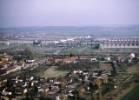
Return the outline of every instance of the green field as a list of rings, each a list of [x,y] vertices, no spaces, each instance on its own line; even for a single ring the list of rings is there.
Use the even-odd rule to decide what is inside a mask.
[[[126,95],[119,100],[139,100],[139,85],[134,88],[128,93]]]

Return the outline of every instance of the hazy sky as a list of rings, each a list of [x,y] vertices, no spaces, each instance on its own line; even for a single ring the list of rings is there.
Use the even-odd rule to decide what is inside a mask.
[[[139,24],[139,0],[0,0],[0,27],[12,27],[33,26],[93,26],[98,25],[96,26],[111,25],[128,25]]]

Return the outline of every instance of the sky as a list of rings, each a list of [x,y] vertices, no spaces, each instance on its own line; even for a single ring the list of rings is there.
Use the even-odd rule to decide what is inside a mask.
[[[0,27],[19,27],[46,26],[102,26],[121,25],[138,25],[139,23],[139,0],[0,0]]]

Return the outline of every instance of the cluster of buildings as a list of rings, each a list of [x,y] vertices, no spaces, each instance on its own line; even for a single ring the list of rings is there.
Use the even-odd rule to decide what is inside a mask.
[[[94,48],[98,48],[99,42],[95,40],[95,39],[90,36],[85,37],[87,36],[82,37],[70,38],[65,40],[63,39],[58,41],[54,41],[50,43],[47,44],[47,46],[52,47],[56,47],[67,48],[82,47],[88,46]]]
[[[0,87],[1,98],[7,98],[5,97],[15,98],[17,96],[23,96],[30,95],[28,96],[35,95],[37,92],[37,94],[43,91],[43,87],[42,83],[44,83],[44,81],[47,81],[42,78],[37,78],[36,76],[36,78],[32,76],[29,77],[25,76],[16,76],[18,77],[9,78],[2,81],[1,80]]]
[[[47,57],[46,62],[48,64],[74,64],[79,63],[84,61],[93,62],[91,63],[95,62],[98,62],[98,58],[97,57],[93,57],[89,56],[91,57],[87,56],[78,56],[80,55],[76,56],[78,55],[72,55],[71,53],[72,56],[69,55],[65,56],[60,55],[62,56],[54,56],[56,55]],[[105,57],[104,59],[106,62],[111,61],[111,58],[109,57]]]
[[[18,70],[25,69],[31,67],[33,63],[35,60],[28,60],[30,59],[23,61],[25,60],[18,61],[13,58],[14,57],[5,53],[4,54],[0,54],[0,76],[8,75],[9,74],[13,72],[20,71]],[[38,65],[36,64],[34,63],[34,65]]]
[[[76,38],[72,40],[68,41],[64,41],[63,39],[63,41],[59,41],[49,44],[50,46],[57,47],[78,47],[87,46],[98,49],[100,48],[103,49],[108,48],[106,49],[112,48],[116,48],[114,49],[119,48],[125,48],[129,49],[128,48],[130,49],[135,48],[139,48],[139,38],[137,37],[133,38],[135,37],[128,38],[124,37],[126,38],[122,37],[124,38],[98,38],[88,37],[90,38],[84,37],[80,37],[82,38]]]
[[[57,63],[55,64],[60,63],[65,64],[74,63],[78,62],[79,58],[78,56],[72,56],[74,57],[66,56],[68,57],[60,56],[56,56],[52,57],[49,57],[47,58],[47,62],[48,64]]]
[[[35,41],[31,40],[9,40],[5,42],[6,41],[1,41],[2,43],[6,43],[7,45],[14,44],[32,44],[33,46],[37,46],[44,47],[42,46],[57,48],[68,48],[79,47],[86,46],[98,49],[100,48],[103,49],[115,48],[113,49],[120,48],[128,48],[126,49],[137,48],[138,50],[139,46],[139,38],[137,37],[133,37],[129,38],[125,37],[119,38],[96,38],[89,36],[84,36],[82,37],[76,37],[64,39],[54,41],[40,40],[33,40]]]
[[[101,89],[102,85],[103,84],[107,84],[109,75],[106,71],[98,70],[95,71],[90,73],[89,71],[78,70],[74,70],[66,75],[65,77],[57,78],[46,78],[48,79],[37,77],[29,76],[23,75],[25,76],[19,76],[11,78],[6,79],[0,82],[0,90],[1,98],[39,98],[42,96],[44,96],[50,98],[50,100],[60,100],[62,99],[61,98],[65,98],[61,100],[68,100],[67,99],[67,98],[76,99],[85,98],[89,96],[92,98],[92,92],[95,96],[95,94],[100,94],[100,99],[101,97],[101,93],[99,93],[98,89]]]
[[[112,89],[117,88],[117,85],[113,83],[114,84],[108,85],[111,83],[110,82],[109,78],[114,75],[113,74],[116,69],[116,65],[114,62],[111,66],[111,63],[105,63],[105,62],[99,64],[99,68],[94,70],[88,69],[82,69],[80,68],[71,70],[70,72],[63,77],[51,78],[45,78],[36,76],[32,76],[24,74],[18,75],[14,77],[6,78],[5,80],[1,80],[0,83],[0,98],[12,98],[21,99],[25,98],[27,99],[38,98],[45,97],[50,99],[51,100],[68,100],[68,98],[76,100],[80,100],[81,99],[86,100],[86,98],[89,100],[93,99],[96,100],[102,100],[103,94],[105,89],[102,88],[108,88],[110,87]],[[83,60],[87,59],[91,62],[95,62],[99,60],[96,58],[87,57],[83,56],[84,57],[73,56],[67,57],[69,56],[65,57],[61,57],[57,58],[56,57],[52,59],[51,57],[45,62],[49,63],[49,59],[51,63],[57,63],[61,62],[64,64],[69,64],[79,60]],[[12,57],[9,56],[5,54],[1,57],[1,62],[3,61],[7,62],[8,61],[12,61]],[[129,59],[131,60],[137,56],[133,53],[131,53],[128,59]],[[111,61],[111,57],[106,57],[105,60],[106,62],[113,61],[112,59]]]
[[[4,54],[0,54],[0,76],[3,75],[13,72],[19,70],[23,67],[23,63],[17,63],[17,61],[13,60],[12,56],[8,55],[5,53]]]

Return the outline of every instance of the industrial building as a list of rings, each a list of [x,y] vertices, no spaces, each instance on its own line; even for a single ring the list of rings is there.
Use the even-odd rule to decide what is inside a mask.
[[[100,48],[102,49],[113,48],[128,48],[131,49],[129,48],[133,49],[137,49],[135,48],[139,49],[139,38],[110,38],[108,39],[103,39],[99,40],[100,44]]]

